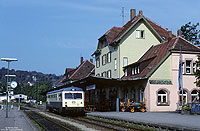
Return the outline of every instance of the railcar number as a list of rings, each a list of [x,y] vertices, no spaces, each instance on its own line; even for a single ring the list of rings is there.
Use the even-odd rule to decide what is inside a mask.
[[[72,104],[76,104],[76,101],[72,101]]]

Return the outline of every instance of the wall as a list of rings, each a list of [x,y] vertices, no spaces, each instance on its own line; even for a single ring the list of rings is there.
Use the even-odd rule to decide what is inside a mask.
[[[98,57],[100,58],[100,67],[97,68],[96,65],[96,60],[95,63],[95,75],[100,74],[101,77],[101,73],[103,73],[105,71],[111,70],[111,77],[114,78],[118,78],[118,74],[117,70],[114,70],[114,60],[116,57],[118,61],[118,54],[117,56],[118,52],[118,48],[117,47],[115,48],[111,46],[107,46],[101,49],[101,53]],[[109,53],[107,52],[111,52],[111,62],[109,63],[104,64],[106,65],[102,65],[102,57],[103,55]],[[118,68],[118,65],[117,66]]]
[[[143,21],[140,21],[123,37],[120,43],[120,66],[120,77],[124,75],[123,68],[123,57],[128,57],[128,64],[130,64],[137,61],[152,45],[156,45],[160,43],[156,37],[152,33],[147,26]],[[136,30],[144,30],[145,34],[144,32],[145,38],[143,39],[137,39],[136,36]]]
[[[172,60],[171,59],[171,54],[160,66],[152,75],[149,79],[152,80],[171,80],[172,79],[171,74],[172,76],[171,72],[172,74],[171,69],[171,64]]]
[[[170,57],[164,62],[162,66],[160,66],[160,69],[159,69],[154,73],[150,79],[154,79],[159,78],[158,75],[159,74],[161,79],[168,79],[169,77],[169,76],[165,74],[165,71],[163,71],[164,68],[164,67],[171,72],[171,77],[172,85],[156,84],[149,84],[149,86],[145,87],[150,89],[146,89],[150,91],[149,94],[149,98],[147,103],[149,103],[148,107],[149,111],[175,111],[177,108],[177,104],[175,104],[179,102],[179,93],[178,80],[179,66],[179,62],[180,54],[178,53],[172,53]],[[198,90],[194,82],[195,82],[195,77],[193,74],[187,75],[189,74],[183,74],[183,79],[182,81],[183,85],[183,89],[187,90],[188,92],[188,100],[187,102],[190,103],[191,101],[191,95],[190,95],[192,91],[192,90],[196,89]],[[157,94],[156,92],[161,89],[165,89],[169,91],[169,106],[157,106]],[[182,54],[182,58],[183,62],[185,59],[191,59],[195,62],[197,58],[196,54]],[[168,69],[166,66],[170,64],[168,63],[171,63],[171,67],[170,71],[168,66]],[[169,62],[170,60],[171,62]]]

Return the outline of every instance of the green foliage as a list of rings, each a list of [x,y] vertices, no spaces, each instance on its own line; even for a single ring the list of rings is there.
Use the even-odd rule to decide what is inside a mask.
[[[184,106],[183,109],[189,111],[191,110],[189,104],[188,104]]]
[[[181,27],[182,37],[196,45],[199,44],[200,44],[200,30],[197,29],[197,28],[199,25],[199,23],[195,24],[191,24],[191,22],[188,22],[188,23],[182,26]]]
[[[16,95],[17,94],[24,94],[30,97],[32,97],[32,99],[37,99],[39,101],[44,101],[42,102],[46,101],[46,96],[42,96],[41,93],[45,91],[50,90],[52,88],[51,83],[52,82],[44,81],[42,82],[37,82],[32,86],[21,84],[20,83],[18,87],[17,85],[17,89],[16,87],[14,91]]]
[[[200,87],[200,55],[197,55],[196,68],[197,66],[196,70],[195,74],[194,72],[196,78],[196,82],[195,82],[197,87]]]

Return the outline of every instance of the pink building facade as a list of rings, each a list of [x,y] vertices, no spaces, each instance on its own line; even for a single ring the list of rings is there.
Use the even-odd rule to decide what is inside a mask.
[[[156,111],[175,111],[180,107],[178,107],[182,100],[182,93],[179,89],[179,71],[180,51],[181,48],[182,66],[182,77],[183,97],[183,101],[186,105],[186,103],[194,103],[198,101],[198,92],[200,88],[195,86],[195,81],[196,81],[194,73],[196,70],[196,64],[197,56],[200,52],[200,49],[191,43],[179,36],[173,38],[158,45],[154,46],[147,51],[138,61],[132,64],[125,67],[126,72],[128,72],[122,79],[131,79],[136,81],[139,79],[144,79],[142,85],[138,86],[137,83],[128,88],[136,88],[136,91],[140,86],[140,90],[144,90],[143,98],[141,99],[145,100],[146,104],[147,111],[153,112]],[[136,67],[140,70],[137,72],[133,71]]]

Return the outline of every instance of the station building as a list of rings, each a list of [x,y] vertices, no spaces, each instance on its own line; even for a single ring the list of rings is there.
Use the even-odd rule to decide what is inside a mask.
[[[119,111],[119,103],[126,101],[129,99],[133,102],[138,103],[146,102],[146,111],[174,111],[178,108],[177,105],[182,102],[181,96],[182,92],[179,89],[178,83],[179,65],[180,57],[182,61],[182,81],[184,103],[190,103],[195,102],[199,99],[198,94],[199,89],[195,84],[196,80],[194,74],[196,70],[196,65],[197,55],[200,54],[200,48],[181,37],[180,29],[176,35],[144,16],[141,10],[137,16],[135,9],[130,9],[130,20],[122,27],[113,27],[98,39],[98,43],[96,51],[91,55],[95,57],[95,67],[91,68],[84,77],[79,77],[77,76],[82,76],[80,72],[86,69],[79,69],[85,66],[80,66],[70,73],[66,71],[69,75],[65,75],[62,81],[58,82],[57,89],[69,86],[77,86],[85,89],[86,104],[96,106],[97,110],[104,111],[114,110]],[[69,79],[72,74],[73,74],[79,78],[72,81]]]

